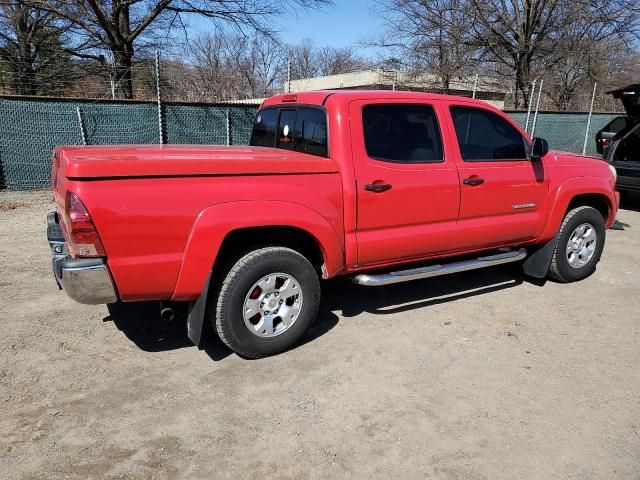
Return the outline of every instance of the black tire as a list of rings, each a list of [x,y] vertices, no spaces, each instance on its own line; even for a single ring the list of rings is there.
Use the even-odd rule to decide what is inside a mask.
[[[210,301],[208,308],[212,324],[222,341],[235,352],[246,358],[258,358],[282,352],[294,344],[307,330],[316,318],[320,301],[320,285],[317,273],[309,261],[301,254],[288,248],[280,247],[265,247],[250,252],[240,258],[229,271],[222,282],[218,296]],[[245,297],[250,293],[249,289],[260,279],[273,273],[284,273],[294,278],[300,286],[302,297],[300,310],[292,324],[281,333],[270,337],[262,337],[251,331],[245,323],[243,312]]]
[[[565,217],[559,231],[558,240],[553,255],[549,271],[549,276],[555,280],[565,283],[581,280],[589,276],[596,270],[596,266],[601,256],[605,242],[605,226],[602,214],[594,208],[587,206],[581,206],[573,209],[568,212]],[[596,234],[596,246],[590,259],[583,265],[578,268],[571,266],[566,253],[568,244],[572,234],[576,228],[585,223],[593,226]]]

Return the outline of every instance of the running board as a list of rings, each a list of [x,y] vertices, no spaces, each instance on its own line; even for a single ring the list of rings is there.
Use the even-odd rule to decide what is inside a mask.
[[[433,277],[467,271],[503,264],[521,261],[527,257],[527,252],[525,248],[520,250],[507,252],[489,256],[479,257],[475,259],[442,265],[435,265],[394,272],[378,274],[359,274],[352,278],[355,283],[366,286],[380,286]]]

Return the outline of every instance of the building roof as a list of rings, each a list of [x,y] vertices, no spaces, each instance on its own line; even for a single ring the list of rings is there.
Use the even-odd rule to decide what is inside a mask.
[[[369,88],[391,90],[395,86],[402,86],[402,90],[441,90],[442,86],[437,76],[430,74],[414,74],[406,72],[391,71],[379,69],[371,69],[333,75],[314,77],[292,80],[285,85],[287,91],[297,92],[317,90],[354,89],[364,89]],[[507,90],[503,82],[497,82],[492,79],[487,79],[473,75],[452,79],[449,85],[449,91],[471,92],[475,88],[477,92],[506,93]]]

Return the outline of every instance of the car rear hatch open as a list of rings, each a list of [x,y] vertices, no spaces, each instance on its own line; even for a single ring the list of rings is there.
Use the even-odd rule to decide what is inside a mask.
[[[613,95],[614,98],[621,100],[626,113],[631,117],[640,117],[640,84],[632,84],[621,88],[609,91],[606,93]]]

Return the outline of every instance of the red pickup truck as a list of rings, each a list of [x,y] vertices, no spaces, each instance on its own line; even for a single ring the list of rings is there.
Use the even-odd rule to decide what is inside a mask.
[[[52,181],[57,210],[48,216],[48,232],[57,282],[73,300],[89,304],[154,300],[189,303],[188,335],[197,345],[207,318],[223,341],[232,349],[245,357],[259,357],[283,351],[299,339],[315,319],[320,301],[320,280],[347,275],[360,285],[377,286],[524,260],[525,273],[540,278],[550,276],[561,282],[580,280],[594,272],[605,243],[605,230],[613,224],[618,206],[615,169],[600,159],[549,150],[544,139],[530,139],[511,118],[483,102],[450,96],[405,92],[373,91],[328,91],[276,96],[265,101],[257,113],[249,146],[127,146],[59,147],[53,155]]]

